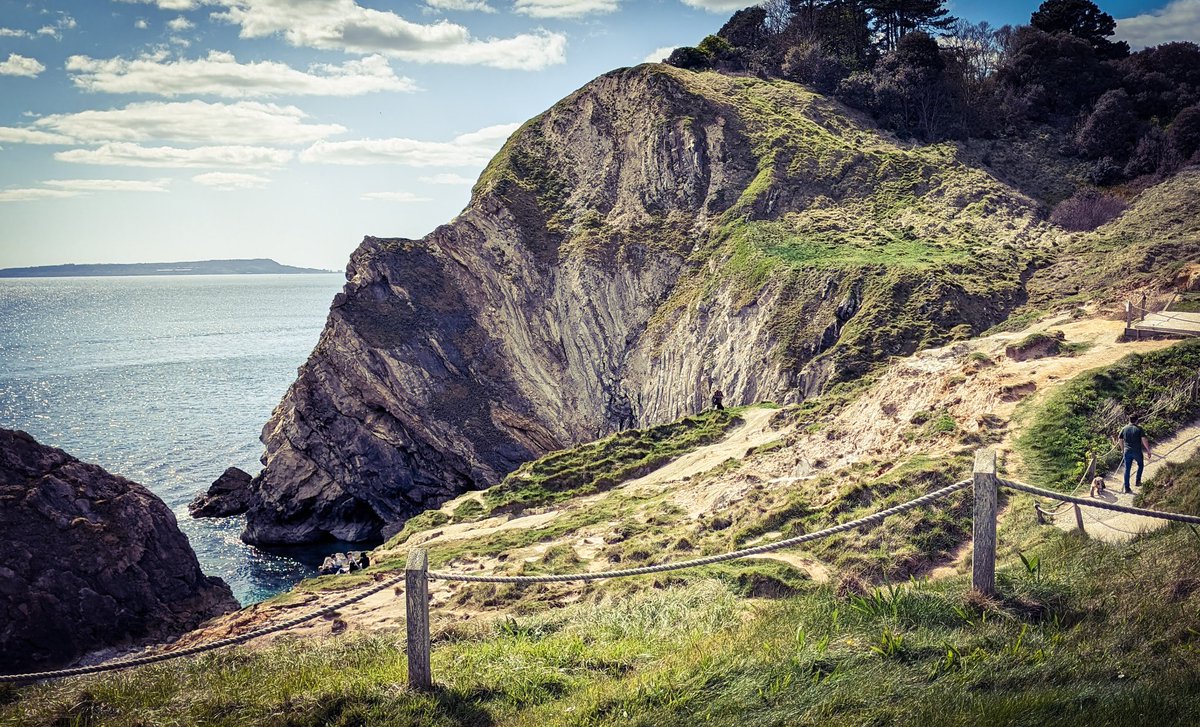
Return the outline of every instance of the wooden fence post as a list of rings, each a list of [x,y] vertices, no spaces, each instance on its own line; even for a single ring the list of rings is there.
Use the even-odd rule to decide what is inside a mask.
[[[430,691],[433,687],[430,660],[431,645],[430,637],[428,578],[428,555],[426,550],[418,548],[410,551],[406,567],[407,658],[408,662],[409,686],[416,691]]]
[[[1082,515],[1082,511],[1078,504],[1073,505],[1078,534],[1085,535],[1086,531]]]
[[[998,481],[996,473],[996,453],[990,449],[982,449],[976,452],[973,475],[974,487],[973,538],[974,547],[972,567],[972,587],[982,595],[992,596],[995,592],[996,517],[998,494]]]

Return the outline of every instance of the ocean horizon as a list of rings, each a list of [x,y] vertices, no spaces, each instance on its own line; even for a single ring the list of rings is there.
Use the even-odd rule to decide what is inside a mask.
[[[315,571],[315,564],[330,547],[264,551],[241,543],[242,518],[193,520],[185,506],[230,465],[254,474],[261,468],[260,431],[320,337],[332,298],[345,283],[342,273],[9,278],[0,280],[0,427],[24,430],[42,442],[146,486],[171,508],[195,550],[205,573],[225,579],[244,606],[286,590]]]

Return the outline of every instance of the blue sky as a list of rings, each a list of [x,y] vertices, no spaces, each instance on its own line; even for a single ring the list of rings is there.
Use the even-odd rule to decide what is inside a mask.
[[[248,0],[0,0],[0,230],[0,267],[81,262],[126,262],[269,256],[283,263],[340,269],[363,235],[419,237],[456,215],[468,201],[470,184],[513,128],[602,72],[640,62],[715,31],[740,3],[734,0]],[[1172,40],[1200,40],[1200,0],[1121,1],[1100,4],[1120,20],[1118,32],[1136,47]],[[954,1],[949,5],[959,17],[996,24],[1026,22],[1037,2]]]

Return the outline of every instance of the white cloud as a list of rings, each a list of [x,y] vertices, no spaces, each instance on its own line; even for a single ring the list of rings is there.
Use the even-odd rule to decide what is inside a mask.
[[[193,28],[196,26],[184,16],[179,16],[167,22],[167,28],[172,31],[177,32],[182,32]]]
[[[138,19],[134,24],[135,29],[141,29],[143,30],[148,28],[148,24],[146,20],[142,19]]]
[[[73,191],[37,188],[13,188],[0,190],[0,203],[13,202],[33,201],[51,198],[65,198],[79,196],[79,192]]]
[[[579,17],[590,14],[602,14],[614,12],[619,9],[619,0],[516,0],[514,4],[514,12],[540,18],[562,18]]]
[[[426,184],[449,185],[473,185],[476,180],[456,173],[440,173],[435,175],[419,177],[419,181]]]
[[[641,63],[654,63],[661,62],[671,54],[678,46],[665,46],[656,49],[645,56]]]
[[[65,145],[74,143],[75,139],[62,135],[28,128],[12,127],[0,127],[0,143],[39,144],[50,144]]]
[[[167,61],[161,54],[128,60],[119,57],[106,60],[93,59],[86,56],[72,56],[67,59],[66,68],[76,86],[87,91],[113,93],[140,93],[167,96],[204,94],[234,98],[282,95],[352,96],[381,91],[408,92],[417,88],[412,79],[396,76],[385,56],[377,55],[336,65],[313,65],[307,72],[295,69],[283,63],[268,61],[241,63],[230,53],[211,51],[205,59]]]
[[[75,197],[96,192],[166,192],[170,179],[146,180],[80,179],[68,179],[64,180],[46,180],[41,187],[31,188],[20,188],[0,190],[0,202],[16,202]]]
[[[144,4],[155,5],[161,9],[171,11],[184,11],[191,10],[203,4],[213,4],[205,0],[120,0],[118,1],[133,4]]]
[[[484,0],[425,0],[425,5],[429,8],[436,10],[467,11],[476,11],[495,14],[496,10]]]
[[[41,27],[35,32],[40,36],[49,36],[58,40],[62,40],[62,31],[77,28],[77,21],[72,17],[64,13],[60,12],[60,17],[54,24]]]
[[[46,116],[33,123],[37,128],[70,137],[80,142],[131,141],[160,140],[207,144],[255,145],[263,144],[280,145],[303,144],[344,132],[346,128],[335,124],[305,124],[307,114],[295,107],[244,101],[231,104],[213,103],[193,100],[186,102],[152,102],[134,103],[119,109],[86,111]]]
[[[12,29],[5,27],[0,27],[0,37],[22,37],[26,38],[30,37],[30,33],[28,31],[17,29]]]
[[[1134,50],[1173,41],[1185,41],[1200,42],[1200,0],[1173,0],[1163,8],[1129,18],[1118,19],[1115,34],[1117,38],[1127,41]]]
[[[724,12],[741,9],[752,6],[757,3],[741,0],[681,0],[685,5],[715,13]]]
[[[481,166],[489,160],[519,124],[507,124],[487,127],[478,131],[461,135],[448,142],[433,142],[402,138],[378,139],[365,139],[337,142],[318,141],[300,154],[301,162],[349,165],[398,164],[418,167],[430,167]]]
[[[45,186],[69,191],[82,192],[111,191],[140,192],[166,192],[171,179],[142,180],[86,179],[68,179],[66,180],[48,180],[41,183]]]
[[[146,147],[130,143],[109,143],[94,149],[76,149],[54,153],[54,159],[65,162],[98,165],[164,168],[194,168],[231,167],[244,169],[257,168],[262,169],[275,168],[287,163],[294,156],[292,151],[264,147],[242,146],[210,146],[193,148],[159,147]]]
[[[414,203],[431,201],[430,198],[418,196],[410,192],[371,192],[362,194],[362,199],[374,201],[387,201],[401,203]]]
[[[219,191],[234,191],[246,189],[258,189],[267,186],[271,181],[269,177],[249,174],[224,172],[211,172],[193,176],[192,180],[197,183],[214,188]]]
[[[5,62],[0,62],[0,75],[15,76],[34,78],[45,70],[45,66],[35,59],[22,56],[15,53],[10,53],[8,58]]]
[[[396,58],[414,62],[483,65],[507,69],[536,70],[565,62],[566,37],[562,34],[539,31],[506,38],[476,39],[465,27],[445,21],[429,24],[413,23],[392,12],[364,8],[352,0],[310,0],[300,3],[289,0],[220,0],[227,10],[211,14],[213,18],[239,25],[241,38],[259,38],[280,34],[293,46],[367,54],[381,53]]]
[[[178,36],[171,36],[169,39],[170,43],[177,45],[183,48],[190,47],[191,41],[185,38]]]

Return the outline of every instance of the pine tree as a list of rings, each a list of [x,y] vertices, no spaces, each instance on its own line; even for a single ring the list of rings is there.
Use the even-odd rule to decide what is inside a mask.
[[[1087,41],[1101,58],[1118,58],[1129,54],[1129,45],[1123,42],[1114,42],[1107,40],[1115,31],[1116,23],[1112,16],[1103,12],[1092,0],[1045,0],[1031,16],[1031,25],[1047,33],[1053,34],[1066,33]]]
[[[879,34],[884,52],[893,50],[898,46],[900,39],[909,33],[918,30],[927,32],[932,35],[950,28],[958,20],[950,15],[942,0],[869,0],[866,4],[871,12],[875,31]]]

